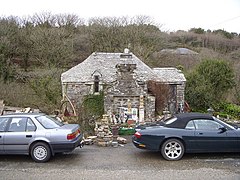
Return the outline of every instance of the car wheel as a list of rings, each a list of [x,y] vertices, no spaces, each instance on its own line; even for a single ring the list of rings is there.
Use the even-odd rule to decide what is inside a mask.
[[[36,162],[46,162],[50,159],[51,155],[51,152],[49,146],[45,143],[39,142],[35,144],[34,144],[31,149],[31,155],[32,159]]]
[[[161,149],[161,153],[163,157],[167,160],[174,161],[172,160],[177,160],[181,159],[184,153],[184,148],[183,144],[180,140],[174,139],[170,139],[166,141],[165,141],[162,146]]]

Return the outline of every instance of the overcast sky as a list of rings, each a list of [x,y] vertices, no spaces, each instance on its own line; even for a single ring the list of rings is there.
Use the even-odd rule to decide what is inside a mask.
[[[0,0],[0,16],[17,16],[21,17],[36,14],[34,13],[50,12],[54,14],[64,13],[71,14],[76,14],[81,18],[86,20],[92,17],[118,17],[127,16],[131,17],[139,15],[145,15],[153,18],[154,22],[162,25],[162,30],[166,31],[187,30],[194,27],[196,28],[200,27],[206,30],[209,29],[213,30],[219,29],[223,29],[227,31],[240,33],[240,0]]]

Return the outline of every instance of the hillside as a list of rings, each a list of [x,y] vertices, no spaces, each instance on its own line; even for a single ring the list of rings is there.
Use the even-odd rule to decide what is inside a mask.
[[[165,32],[148,17],[143,16],[130,18],[124,17],[119,18],[111,17],[90,19],[86,24],[80,17],[73,15],[53,15],[49,13],[43,14],[36,14],[30,17],[23,19],[16,17],[0,17],[0,99],[4,99],[6,105],[26,107],[26,106],[37,107],[46,112],[51,112],[60,106],[61,96],[60,74],[67,69],[81,62],[93,52],[123,52],[123,49],[127,47],[137,56],[147,64],[152,67],[166,67],[171,66],[181,68],[186,74],[196,67],[203,59],[220,59],[228,62],[234,70],[236,85],[226,97],[228,101],[240,105],[240,34],[228,32],[221,30],[211,31],[198,28],[193,28],[189,31]],[[164,49],[176,50],[178,48],[188,48],[198,54],[192,54],[162,53]]]

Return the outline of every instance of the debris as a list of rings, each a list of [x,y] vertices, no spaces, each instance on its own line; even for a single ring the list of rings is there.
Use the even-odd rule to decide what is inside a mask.
[[[84,144],[87,145],[91,145],[95,143],[96,141],[97,136],[89,136],[85,139],[84,140]]]
[[[118,147],[118,142],[114,141],[112,143],[113,148],[114,147]]]
[[[129,128],[123,127],[119,129],[119,135],[133,135],[135,133],[135,129],[131,127]]]
[[[109,124],[109,119],[108,115],[103,115],[103,117],[100,122],[96,122],[95,132],[97,136],[96,143],[97,141],[97,145],[107,147],[105,146],[110,146],[112,144],[113,140],[113,135],[110,129]]]
[[[21,111],[22,108],[18,107],[4,106],[3,113],[4,114],[8,114],[15,113]]]
[[[85,145],[90,145],[94,144],[92,140],[93,139],[85,139],[84,142]]]
[[[86,138],[89,139],[93,139],[91,140],[96,141],[97,136],[90,136]]]
[[[2,100],[0,100],[0,115],[2,115],[4,110],[4,101]]]
[[[118,143],[125,144],[127,143],[127,139],[126,139],[122,137],[118,137],[117,139]]]
[[[111,129],[113,136],[118,136],[119,134],[119,126],[113,125],[112,124]]]
[[[25,113],[29,113],[31,110],[31,108],[29,107],[25,108],[24,111]]]
[[[18,107],[4,106],[2,113],[3,114],[19,113],[34,113],[32,112],[37,113],[41,112],[40,111],[39,109],[33,109],[29,107],[25,108]],[[1,101],[0,103],[1,105]],[[1,110],[1,106],[0,108]]]

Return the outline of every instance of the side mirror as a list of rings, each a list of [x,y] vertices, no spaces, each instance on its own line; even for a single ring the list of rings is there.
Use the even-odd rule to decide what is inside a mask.
[[[219,129],[219,131],[220,129],[219,134],[222,133],[226,132],[228,130],[224,127],[220,127]]]

